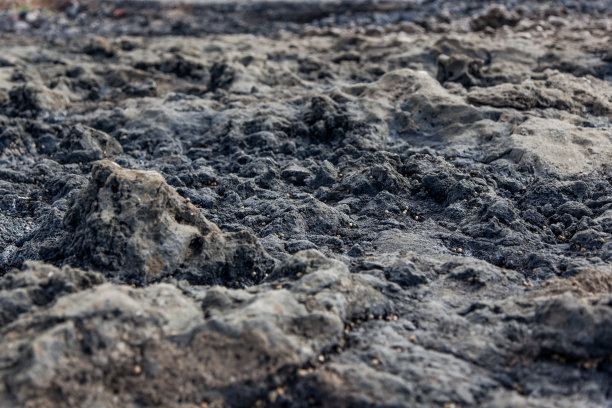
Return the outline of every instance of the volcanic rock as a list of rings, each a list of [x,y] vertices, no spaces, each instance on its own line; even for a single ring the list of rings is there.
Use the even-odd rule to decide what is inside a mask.
[[[173,274],[183,276],[192,281],[232,285],[238,285],[259,281],[274,262],[248,232],[223,234],[216,225],[206,219],[195,206],[179,195],[158,173],[125,169],[109,161],[100,161],[93,164],[90,183],[76,198],[64,219],[64,226],[69,233],[60,244],[62,262],[106,271],[107,275],[127,283],[142,285]]]
[[[609,407],[612,393],[610,318],[612,278],[612,106],[611,17],[609,0],[497,2],[471,1],[274,1],[108,2],[95,0],[45,11],[19,9],[8,1],[0,10],[0,402],[0,407],[396,407]],[[53,7],[57,2],[40,1],[29,6]]]
[[[188,297],[176,287],[168,284],[155,284],[139,289],[105,283],[91,290],[65,295],[54,304],[44,303],[39,306],[45,310],[1,328],[5,341],[0,348],[1,361],[23,361],[26,365],[3,369],[0,391],[1,404],[60,406],[64,404],[127,404],[134,399],[145,405],[158,404],[173,405],[180,399],[194,405],[202,402],[246,406],[268,396],[267,387],[282,385],[284,374],[323,360],[323,354],[342,344],[345,326],[370,314],[389,315],[393,305],[381,292],[389,286],[385,282],[349,272],[342,262],[325,259],[319,252],[300,253],[278,266],[279,276],[255,290],[244,291],[216,287],[204,290],[187,289]],[[57,268],[42,264],[32,264],[22,272],[27,275],[41,270],[52,276],[61,272]],[[176,374],[188,381],[179,389],[171,384]],[[301,278],[286,279],[287,271],[302,270]],[[85,375],[88,381],[72,381]],[[300,268],[304,261],[312,266]],[[56,378],[67,379],[59,385]]]

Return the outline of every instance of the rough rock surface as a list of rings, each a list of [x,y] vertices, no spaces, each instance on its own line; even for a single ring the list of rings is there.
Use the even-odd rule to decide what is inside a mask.
[[[330,2],[191,2],[188,6],[161,2],[37,2],[50,8],[13,8],[9,0],[0,17],[0,407],[379,407],[612,407],[612,9],[607,1],[521,2],[378,1]]]
[[[104,271],[122,282],[143,285],[173,274],[201,284],[220,284],[237,286],[254,283],[262,279],[265,273],[273,267],[274,261],[247,231],[223,234],[216,225],[207,220],[196,207],[178,194],[174,188],[170,187],[159,173],[124,169],[109,161],[98,161],[92,167],[91,181],[64,216],[63,225],[68,234],[51,247],[44,249],[43,256],[67,263]]]

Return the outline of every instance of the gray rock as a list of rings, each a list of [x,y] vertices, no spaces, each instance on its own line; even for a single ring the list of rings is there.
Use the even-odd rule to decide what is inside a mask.
[[[101,273],[90,271],[83,271],[66,266],[60,269],[47,264],[31,261],[25,263],[23,270],[9,273],[4,276],[0,282],[0,327],[16,319],[23,313],[30,313],[39,308],[47,307],[60,297],[87,289],[106,281]]]
[[[543,351],[547,353],[556,353],[570,358],[583,359],[601,358],[609,355],[611,351],[612,339],[611,325],[612,321],[612,309],[609,298],[604,297],[594,304],[589,304],[569,294],[550,299],[538,306],[535,317],[537,326],[534,335]]]
[[[136,399],[147,405],[158,403],[174,405],[179,399],[192,404],[204,402],[246,406],[267,395],[266,388],[282,380],[281,373],[320,361],[320,355],[342,341],[345,326],[372,313],[390,313],[392,304],[380,291],[386,283],[350,274],[345,265],[316,253],[298,253],[281,270],[291,269],[309,259],[315,260],[301,278],[277,276],[272,286],[265,285],[246,291],[217,287],[194,292],[195,299],[187,297],[173,285],[157,284],[137,289],[105,283],[93,289],[65,295],[52,305],[45,304],[46,310],[25,315],[1,330],[5,341],[0,347],[0,358],[6,362],[22,361],[26,364],[2,368],[0,393],[1,401],[20,405],[37,403],[47,406],[60,406],[64,404],[125,405]],[[172,378],[180,371],[185,387],[174,387]],[[60,271],[48,265],[35,265],[41,270]],[[55,380],[60,377],[66,379],[58,389]],[[79,381],[80,375],[87,375],[87,382]],[[197,367],[207,367],[205,374]]]
[[[104,159],[122,153],[122,147],[117,141],[103,132],[81,125],[76,125],[62,140],[58,146],[58,151],[54,154],[54,158],[59,161],[65,163],[89,162]]]
[[[88,266],[105,271],[107,275],[124,282],[142,285],[172,275],[183,276],[192,281],[202,283],[243,284],[260,280],[265,272],[273,266],[274,262],[248,232],[222,234],[218,227],[201,215],[198,209],[182,197],[157,173],[124,169],[108,160],[94,163],[90,183],[76,198],[74,203],[65,216],[64,226],[69,233],[60,244],[65,263]]]

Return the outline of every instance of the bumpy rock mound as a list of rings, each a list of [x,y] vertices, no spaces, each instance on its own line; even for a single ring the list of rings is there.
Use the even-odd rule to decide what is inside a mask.
[[[217,226],[205,218],[195,206],[182,197],[156,172],[123,169],[118,165],[106,160],[94,163],[90,183],[76,199],[64,218],[64,225],[69,235],[61,241],[59,255],[63,262],[106,271],[107,275],[124,282],[142,285],[175,274],[201,284],[245,285],[261,280],[266,272],[274,263],[252,235],[246,232],[223,234]]]
[[[344,345],[343,336],[352,322],[372,314],[379,316],[391,315],[392,304],[381,292],[392,290],[388,283],[365,275],[351,274],[342,262],[326,259],[315,250],[296,254],[277,268],[278,279],[247,291],[216,287],[212,288],[183,287],[182,291],[169,284],[155,284],[139,289],[106,283],[87,291],[66,295],[37,314],[28,314],[0,330],[4,340],[0,346],[0,407],[21,406],[198,406],[215,403],[219,406],[252,406],[258,399],[270,399],[269,391],[283,393],[288,376],[326,360],[325,353]],[[51,265],[28,265],[23,272],[26,276],[41,270],[54,274],[64,273]],[[321,270],[312,265],[325,265]]]

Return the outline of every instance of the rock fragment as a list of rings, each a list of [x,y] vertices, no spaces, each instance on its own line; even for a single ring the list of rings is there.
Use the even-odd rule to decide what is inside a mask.
[[[53,256],[52,251],[47,251],[47,255],[65,263],[78,265],[104,271],[108,276],[127,283],[142,285],[174,274],[201,284],[249,284],[260,279],[274,263],[253,236],[246,232],[223,234],[216,225],[206,219],[195,206],[179,195],[158,173],[125,169],[107,160],[94,163],[90,183],[76,199],[64,218],[64,226],[68,233],[59,245],[59,254]]]
[[[50,89],[41,83],[33,82],[16,86],[9,91],[9,95],[11,104],[17,111],[24,112],[30,111],[36,113],[43,111],[52,111],[65,109],[69,103],[68,98],[60,92]]]
[[[54,158],[59,161],[66,163],[88,162],[108,158],[114,155],[122,153],[122,147],[116,140],[104,132],[82,125],[78,125],[68,131],[69,132],[61,141],[58,146],[58,151],[54,154]]]
[[[481,31],[489,27],[495,29],[508,25],[512,26],[517,24],[520,20],[520,17],[516,11],[508,11],[504,6],[496,5],[492,6],[481,14],[472,19],[470,23],[471,27],[474,31]]]
[[[23,270],[11,272],[3,276],[0,282],[0,327],[16,319],[23,313],[30,313],[39,308],[47,307],[59,297],[93,287],[106,281],[101,273],[90,271],[83,271],[66,266],[60,269],[50,265],[32,261],[28,261],[24,265]]]
[[[112,46],[106,38],[99,36],[95,36],[91,38],[83,49],[86,54],[94,56],[111,57],[115,55],[115,51],[114,51]]]
[[[543,302],[538,308],[535,315],[536,321],[535,338],[539,343],[544,353],[557,353],[572,359],[604,358],[612,353],[612,309],[609,299],[603,298],[591,305],[584,300],[578,299],[572,295],[566,294]]]

